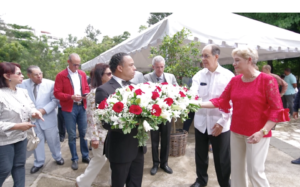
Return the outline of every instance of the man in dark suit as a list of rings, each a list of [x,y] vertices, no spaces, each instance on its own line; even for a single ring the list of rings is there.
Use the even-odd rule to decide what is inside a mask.
[[[104,153],[109,160],[112,173],[111,179],[112,181],[112,187],[123,187],[125,183],[127,187],[140,187],[142,183],[144,160],[144,153],[147,151],[142,147],[138,147],[138,140],[134,137],[137,133],[137,128],[132,129],[131,133],[127,134],[123,134],[122,129],[111,129],[109,124],[104,123],[103,127],[108,130],[107,139],[106,137],[104,148]],[[104,84],[97,88],[96,93],[96,103],[98,104],[110,95],[114,93],[117,88],[125,87],[130,84],[130,80],[134,77],[135,73],[135,68],[133,59],[129,55],[125,53],[118,53],[113,55],[109,63],[113,76],[108,82]]]
[[[164,125],[165,124],[159,124],[159,130],[150,130],[151,138],[152,150],[153,166],[149,173],[154,176],[157,172],[159,164],[160,168],[164,170],[166,173],[172,174],[173,173],[172,169],[168,166],[168,160],[169,154],[170,140],[171,124],[172,123],[168,122]],[[153,72],[149,73],[144,76],[145,82],[161,83],[166,82],[169,84],[176,85],[178,86],[175,76],[172,74],[166,73],[164,72],[165,64],[165,59],[161,56],[157,56],[153,58],[152,62],[152,66],[154,70]],[[161,143],[160,160],[159,157],[158,150],[159,144],[159,132],[161,132]]]

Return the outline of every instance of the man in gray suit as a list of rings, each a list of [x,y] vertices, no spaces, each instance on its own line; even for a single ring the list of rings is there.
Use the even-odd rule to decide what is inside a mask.
[[[160,164],[160,168],[161,168],[167,173],[172,174],[173,172],[171,168],[168,165],[169,147],[170,141],[171,123],[167,121],[166,125],[162,124],[159,124],[159,130],[155,131],[150,130],[151,138],[152,150],[153,166],[150,172],[151,175],[155,175],[158,169],[158,165]],[[154,70],[154,71],[144,76],[146,82],[161,83],[166,82],[173,85],[178,85],[175,77],[173,74],[165,73],[164,74],[165,63],[165,59],[161,56],[157,56],[153,58],[152,62],[152,66]],[[158,155],[159,137],[159,132],[161,132],[161,142],[160,161]]]
[[[54,88],[54,81],[46,79],[43,79],[43,74],[38,66],[29,66],[27,70],[28,79],[22,82],[20,86],[22,88],[27,89],[29,95],[35,106],[43,115],[44,121],[40,120],[36,120],[34,129],[36,133],[40,140],[40,143],[34,151],[35,160],[34,165],[31,169],[31,174],[38,172],[43,166],[45,161],[45,142],[46,140],[50,149],[52,156],[58,165],[63,165],[64,163],[61,153],[59,136],[57,124],[57,117],[56,108],[58,104],[58,100],[53,96]]]
[[[135,71],[135,73],[134,78],[129,81],[133,84],[135,84],[144,83],[145,79],[144,81],[144,77],[142,73],[138,71]]]

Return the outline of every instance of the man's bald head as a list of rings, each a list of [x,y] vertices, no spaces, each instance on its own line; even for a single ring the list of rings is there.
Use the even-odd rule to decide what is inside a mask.
[[[75,53],[73,53],[69,55],[68,63],[69,65],[69,69],[73,72],[75,72],[80,68],[81,64],[81,60],[79,55]]]

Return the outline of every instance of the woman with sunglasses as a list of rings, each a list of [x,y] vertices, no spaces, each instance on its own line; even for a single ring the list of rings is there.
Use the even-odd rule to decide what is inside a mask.
[[[35,107],[26,90],[21,88],[17,88],[16,85],[22,83],[24,77],[21,72],[19,64],[7,62],[2,62],[0,65],[0,186],[2,186],[8,175],[11,174],[14,181],[14,187],[25,187],[25,167],[27,147],[27,135],[26,131],[35,126],[29,121],[34,121],[34,118],[38,118],[43,120],[42,115]]]
[[[90,73],[91,77],[91,90],[87,97],[87,107],[86,111],[87,115],[87,130],[85,138],[91,141],[92,151],[94,156],[91,160],[89,164],[84,173],[76,178],[76,187],[90,187],[96,177],[104,165],[107,159],[103,153],[103,148],[105,139],[108,131],[103,128],[101,123],[97,123],[94,121],[95,101],[95,93],[97,88],[108,81],[112,78],[112,72],[107,64],[100,63],[95,66]],[[109,172],[110,174],[110,169]],[[110,184],[110,179],[109,182]]]

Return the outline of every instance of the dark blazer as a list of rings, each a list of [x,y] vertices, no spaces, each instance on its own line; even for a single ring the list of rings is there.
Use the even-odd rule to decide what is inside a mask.
[[[122,130],[120,129],[110,129],[111,125],[104,122],[103,127],[108,130],[108,132],[104,145],[104,153],[109,160],[110,162],[119,163],[125,163],[132,162],[136,157],[138,153],[138,149],[143,149],[142,147],[138,147],[138,140],[132,136],[136,136],[137,132],[137,128],[133,129],[132,130],[130,134],[123,134]],[[113,78],[111,78],[108,82],[104,84],[97,88],[96,93],[95,100],[97,104],[98,104],[106,98],[108,98],[109,95],[114,93],[117,88],[121,88],[121,85]]]

